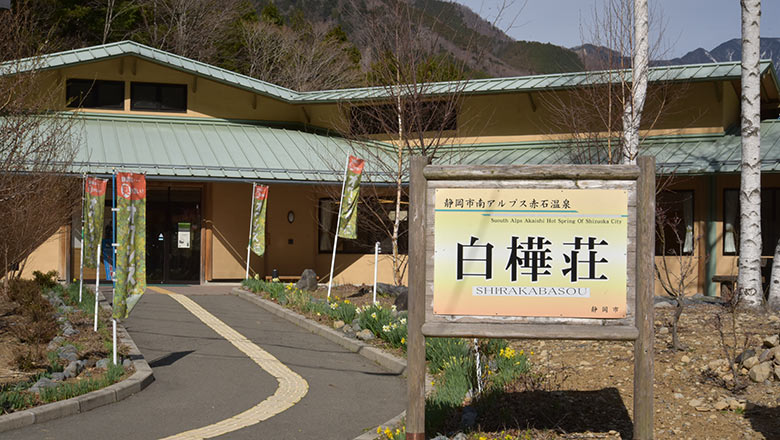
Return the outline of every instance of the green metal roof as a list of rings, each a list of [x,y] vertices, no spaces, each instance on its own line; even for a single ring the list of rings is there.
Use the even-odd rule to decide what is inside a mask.
[[[200,76],[284,101],[297,104],[363,100],[390,97],[386,87],[370,87],[317,91],[299,92],[174,54],[131,41],[122,41],[113,43],[67,51],[0,64],[0,75],[29,70],[34,68],[49,69],[131,55],[167,66],[181,71]],[[630,71],[604,71],[600,72],[582,72],[471,80],[463,82],[436,82],[416,85],[426,94],[433,96],[456,92],[466,94],[481,94],[554,90],[619,80],[621,76],[630,77]],[[740,79],[740,62],[654,67],[650,69],[649,81],[707,81]],[[776,90],[780,90],[780,86],[771,61],[765,60],[760,65],[762,74],[770,73]]]
[[[151,177],[178,178],[192,180],[254,180],[308,182],[339,182],[343,177],[343,166],[346,155],[354,149],[344,138],[310,133],[295,129],[277,128],[249,123],[201,118],[175,118],[89,114],[81,118],[80,148],[73,164],[74,173],[108,174],[117,169],[144,173]],[[370,167],[366,173],[371,176]]]
[[[310,183],[340,181],[343,177],[344,160],[347,154],[364,151],[365,146],[354,146],[342,137],[311,133],[292,128],[274,127],[247,122],[198,118],[87,114],[81,118],[80,149],[73,165],[74,173],[110,174],[116,169],[145,173],[152,178],[199,180],[253,180]],[[642,144],[642,152],[656,157],[658,172],[664,174],[686,174],[737,173],[740,169],[741,142],[738,130],[734,129],[725,134],[660,136],[645,139]],[[448,162],[481,165],[506,164],[560,164],[573,162],[571,152],[564,142],[547,142],[477,145],[453,148],[436,163]],[[762,172],[780,172],[780,120],[768,120],[761,123]],[[387,183],[388,177],[381,172],[381,166],[373,166],[369,163],[366,169],[366,180],[375,183]],[[391,149],[385,144],[369,145],[379,154],[388,153],[387,163],[391,163]]]
[[[738,128],[723,134],[661,136],[646,138],[640,146],[641,154],[646,154],[656,157],[656,170],[662,174],[683,174],[690,175],[720,173],[736,173],[740,172],[741,150],[741,140]],[[529,164],[568,164],[574,162],[572,149],[564,142],[548,142],[523,143],[486,145],[462,148],[463,154],[454,153],[459,162],[478,165]],[[761,164],[762,172],[780,172],[780,120],[766,120],[761,123]]]

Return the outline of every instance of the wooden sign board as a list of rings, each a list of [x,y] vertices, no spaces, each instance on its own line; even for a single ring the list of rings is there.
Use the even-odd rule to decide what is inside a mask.
[[[635,166],[566,166],[492,167],[487,175],[484,167],[426,167],[426,282],[424,335],[434,336],[529,337],[538,338],[634,340],[638,333],[635,325],[637,182],[639,168]]]
[[[413,157],[410,164],[409,309],[407,352],[408,380],[407,439],[424,439],[425,336],[552,339],[634,340],[634,432],[635,438],[652,438],[653,324],[652,298],[654,277],[655,159],[641,156],[637,165],[473,166],[425,166],[425,158]]]

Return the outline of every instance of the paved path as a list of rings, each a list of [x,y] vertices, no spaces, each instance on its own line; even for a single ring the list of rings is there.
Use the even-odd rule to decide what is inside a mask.
[[[15,439],[68,439],[72,438],[153,439],[179,435],[198,428],[218,426],[235,425],[235,415],[246,414],[238,420],[244,427],[217,437],[229,439],[350,439],[400,413],[405,407],[405,383],[397,376],[386,372],[364,358],[269,314],[242,299],[226,294],[232,287],[224,286],[212,287],[164,287],[182,296],[159,294],[150,289],[124,325],[153,369],[156,381],[145,390],[123,401],[82,414],[5,433]],[[283,376],[291,381],[287,390],[303,395],[283,408],[271,397],[279,392]],[[272,362],[278,360],[269,374],[260,364]],[[252,418],[263,419],[265,414],[265,420],[252,424],[246,422]]]

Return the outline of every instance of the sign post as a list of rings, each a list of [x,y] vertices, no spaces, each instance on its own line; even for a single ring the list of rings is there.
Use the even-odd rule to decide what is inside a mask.
[[[652,438],[653,307],[654,199],[654,158],[640,158],[636,165],[426,166],[424,160],[412,158],[410,183],[409,318],[408,358],[409,366],[409,408],[407,412],[407,436],[411,439],[424,438],[424,336],[635,341],[635,439]]]

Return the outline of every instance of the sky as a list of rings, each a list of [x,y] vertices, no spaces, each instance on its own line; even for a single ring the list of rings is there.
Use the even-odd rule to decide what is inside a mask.
[[[454,0],[458,3],[465,4],[481,16],[493,22],[501,4],[511,4],[502,13],[498,26],[513,38],[554,44],[566,47],[574,47],[583,43],[582,32],[593,20],[593,11],[607,0],[513,0]],[[701,47],[707,50],[713,49],[721,43],[734,38],[739,38],[741,33],[740,0],[648,0],[651,11],[655,8],[666,23],[661,45],[664,52],[669,55],[663,58],[674,58]],[[762,0],[761,37],[780,37],[780,0]]]

